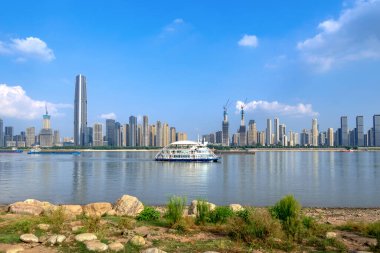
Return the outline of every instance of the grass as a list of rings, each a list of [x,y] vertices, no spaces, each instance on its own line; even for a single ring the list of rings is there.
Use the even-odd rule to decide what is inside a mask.
[[[136,218],[139,221],[154,221],[159,220],[161,216],[159,212],[152,207],[148,206],[145,206],[143,210]]]
[[[165,215],[165,217],[169,222],[172,225],[178,224],[182,219],[183,217],[183,213],[187,202],[185,197],[175,196],[171,196],[173,197],[170,197],[168,202],[167,205],[167,211]]]
[[[196,210],[197,208],[196,217],[196,223],[204,225],[205,224],[209,221],[210,207],[209,203],[204,200],[200,199],[197,201]]]
[[[42,221],[50,225],[50,230],[54,233],[60,233],[64,228],[64,223],[66,219],[66,217],[63,208],[59,208],[53,211],[44,217],[43,217]]]
[[[229,218],[234,216],[235,214],[232,210],[232,209],[226,206],[221,206],[217,207],[209,213],[209,221],[212,223],[219,223],[223,224],[226,223]]]

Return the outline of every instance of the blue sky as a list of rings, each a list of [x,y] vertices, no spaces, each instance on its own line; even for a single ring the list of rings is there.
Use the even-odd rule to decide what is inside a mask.
[[[130,115],[148,115],[151,121],[161,120],[177,127],[178,131],[187,131],[193,139],[199,134],[220,130],[224,103],[229,98],[231,102],[229,111],[232,133],[238,128],[239,116],[236,109],[238,102],[247,99],[247,120],[256,119],[259,129],[265,129],[265,118],[278,116],[286,125],[288,130],[300,131],[304,128],[311,128],[311,118],[318,118],[321,130],[339,126],[339,116],[349,115],[350,127],[354,127],[354,116],[364,115],[367,129],[371,123],[372,114],[380,113],[379,87],[380,83],[380,0],[344,1],[340,0],[302,1],[31,1],[20,1],[4,1],[1,8],[0,25],[0,115],[7,125],[14,125],[17,133],[32,124],[40,128],[45,101],[53,115],[52,126],[61,130],[62,136],[72,136],[74,88],[75,75],[81,73],[87,76],[89,126],[96,122],[105,122],[101,116],[113,113],[121,123],[127,122]]]

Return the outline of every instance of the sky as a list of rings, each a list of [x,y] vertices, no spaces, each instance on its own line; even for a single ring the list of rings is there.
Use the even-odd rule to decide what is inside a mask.
[[[123,0],[103,1],[25,1],[2,1],[0,20],[0,114],[5,126],[13,125],[17,134],[30,126],[41,127],[46,104],[52,117],[51,121],[53,129],[59,129],[62,136],[73,136],[73,109],[75,77],[79,73],[87,76],[88,104],[88,123],[90,127],[96,122],[104,123],[106,118],[114,118],[121,123],[127,123],[130,115],[138,116],[149,115],[150,124],[160,120],[176,127],[178,131],[186,131],[193,140],[198,135],[220,130],[223,117],[223,107],[229,99],[228,109],[231,133],[236,131],[240,123],[238,107],[245,102],[247,124],[250,119],[256,120],[259,129],[264,130],[267,118],[280,117],[280,122],[286,124],[287,130],[300,131],[304,128],[310,129],[312,117],[318,119],[320,130],[339,127],[341,116],[348,115],[350,127],[354,129],[355,115],[364,115],[366,130],[372,123],[372,115],[380,113],[380,0],[326,0],[312,1],[296,0],[288,1],[268,0],[232,1],[210,0],[176,1],[172,0],[160,1],[127,1]]]

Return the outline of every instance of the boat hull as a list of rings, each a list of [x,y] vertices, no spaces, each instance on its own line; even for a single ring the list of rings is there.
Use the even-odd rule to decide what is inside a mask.
[[[1,150],[0,153],[23,153],[23,150],[13,150],[15,151],[9,150]]]
[[[64,152],[54,151],[38,152],[29,151],[27,154],[47,154],[62,155],[80,155],[80,152],[76,151],[70,152]]]
[[[171,159],[165,158],[158,158],[154,159],[157,161],[174,162],[218,162],[219,158],[202,159],[179,159],[169,158]]]

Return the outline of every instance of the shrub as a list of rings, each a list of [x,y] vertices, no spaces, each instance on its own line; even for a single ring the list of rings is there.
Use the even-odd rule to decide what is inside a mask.
[[[197,211],[196,216],[196,223],[198,224],[202,224],[204,225],[209,219],[210,207],[209,203],[208,203],[204,200],[198,200],[197,203],[196,207]]]
[[[63,229],[65,220],[66,219],[64,211],[62,207],[60,207],[58,208],[47,215],[44,219],[46,223],[50,224],[51,228],[51,229],[54,233],[58,233]]]
[[[160,217],[160,212],[159,212],[152,207],[147,206],[143,208],[145,209],[135,218],[139,221],[155,221],[159,219]]]
[[[165,216],[168,220],[170,223],[170,225],[173,225],[181,220],[183,216],[183,212],[186,204],[186,198],[184,197],[177,196],[173,196],[171,197],[170,197],[168,202],[167,205],[167,211]]]
[[[368,234],[373,236],[376,237],[377,243],[374,249],[378,252],[380,252],[380,221],[378,221],[374,223],[368,225],[367,230],[367,232]]]
[[[229,218],[235,215],[231,208],[223,206],[218,206],[220,207],[216,207],[213,211],[210,212],[209,217],[210,222],[215,223],[226,223],[228,218]]]

